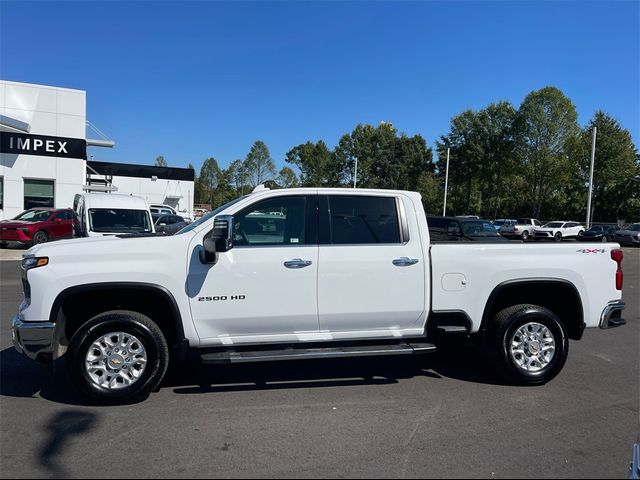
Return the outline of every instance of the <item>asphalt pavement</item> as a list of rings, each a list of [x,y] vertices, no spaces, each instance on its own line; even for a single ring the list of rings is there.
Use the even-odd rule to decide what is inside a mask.
[[[86,407],[69,386],[63,371],[49,372],[17,354],[11,346],[10,319],[22,297],[18,262],[0,261],[0,477],[5,478],[42,477],[140,478],[159,477],[364,477],[387,478],[413,477],[546,478],[622,478],[627,474],[633,446],[639,439],[640,249],[625,249],[625,289],[627,326],[610,331],[588,330],[582,342],[572,342],[568,361],[562,373],[547,386],[526,388],[507,386],[494,374],[484,353],[473,346],[417,358],[352,359],[293,362],[224,367],[205,367],[189,362],[145,402],[123,407]]]

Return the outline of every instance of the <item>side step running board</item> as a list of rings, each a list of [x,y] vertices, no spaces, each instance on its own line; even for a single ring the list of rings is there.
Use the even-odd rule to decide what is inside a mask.
[[[201,359],[203,364],[229,364],[263,362],[292,360],[374,356],[393,355],[407,355],[431,353],[436,351],[436,346],[429,343],[412,343],[410,344],[386,345],[371,345],[302,349],[304,348],[292,348],[280,350],[252,351],[230,352],[230,351],[202,354]]]

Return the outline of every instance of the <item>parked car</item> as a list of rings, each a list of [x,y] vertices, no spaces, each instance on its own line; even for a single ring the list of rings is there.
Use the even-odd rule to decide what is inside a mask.
[[[539,228],[536,228],[533,238],[537,240],[552,240],[559,242],[567,238],[576,238],[584,234],[584,226],[577,222],[555,221],[554,222],[550,222]]]
[[[35,245],[49,241],[73,237],[73,232],[75,216],[71,209],[36,208],[25,211],[13,219],[0,221],[0,246],[5,247],[10,243],[15,243],[27,245]]]
[[[518,218],[515,224],[505,225],[499,231],[501,235],[507,238],[514,239],[528,240],[533,236],[537,228],[543,226],[539,220],[531,218]]]
[[[500,231],[501,227],[505,226],[509,226],[517,223],[517,219],[497,219],[490,223],[492,223],[496,231]]]
[[[577,241],[592,242],[613,242],[615,233],[618,229],[616,225],[594,225],[589,229],[585,231],[583,235],[577,237]]]
[[[149,206],[151,214],[164,214],[177,215],[183,218],[185,222],[189,223],[193,221],[193,219],[188,212],[183,212],[179,211],[175,208],[169,205],[161,204],[150,204]]]
[[[433,217],[429,216],[427,220],[432,242],[469,241],[498,242],[503,242],[507,240],[499,235],[491,223],[485,220],[480,220],[464,217]]]
[[[432,243],[420,195],[416,192],[311,188],[271,191],[262,189],[226,204],[172,236],[120,236],[38,245],[26,252],[22,263],[25,298],[12,322],[15,349],[46,365],[63,356],[72,383],[90,400],[105,403],[125,403],[146,398],[161,382],[169,365],[195,350],[205,365],[324,358],[425,354],[436,350],[451,334],[482,338],[509,384],[540,385],[552,380],[564,367],[571,339],[580,340],[586,327],[607,329],[624,325],[622,251],[610,243],[595,252],[564,244],[540,248],[509,242],[498,244],[454,242]],[[253,212],[283,212],[275,221],[257,222],[264,230],[247,233],[247,226],[255,226]],[[486,231],[496,233],[488,221]]]
[[[168,235],[172,235],[176,233],[189,224],[184,220],[184,218],[178,215],[170,214],[151,214],[154,221],[154,226],[156,233]]]
[[[74,201],[74,208],[78,221],[74,236],[84,237],[126,234],[154,233],[154,228],[149,207],[145,199],[139,196],[110,193],[85,193],[76,195]]]
[[[614,235],[614,241],[622,245],[640,246],[640,223],[634,223],[621,230],[616,231]]]

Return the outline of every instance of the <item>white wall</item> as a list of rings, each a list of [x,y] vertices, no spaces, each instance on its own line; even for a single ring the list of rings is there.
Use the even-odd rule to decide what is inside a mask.
[[[141,196],[146,199],[149,204],[167,204],[176,207],[179,211],[193,213],[194,182],[159,179],[154,181],[150,179],[117,176],[113,176],[113,185],[118,188],[118,193],[132,194]],[[181,196],[180,200],[167,198],[171,196],[177,197]]]
[[[27,123],[31,126],[30,134],[66,137],[84,139],[86,127],[86,95],[84,91],[4,81],[0,80],[0,114]],[[81,192],[85,179],[85,163],[83,159],[74,159],[27,155],[19,155],[0,153],[0,175],[4,181],[3,208],[0,212],[0,219],[12,218],[24,210],[24,178],[32,178],[54,180],[55,208],[72,207],[74,194]]]

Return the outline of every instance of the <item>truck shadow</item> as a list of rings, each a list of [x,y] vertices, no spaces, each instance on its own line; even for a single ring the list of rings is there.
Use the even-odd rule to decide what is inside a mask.
[[[172,388],[176,394],[201,394],[217,392],[229,392],[267,390],[281,390],[373,385],[397,384],[402,379],[424,377],[436,380],[447,378],[468,382],[495,385],[506,385],[493,370],[491,360],[481,350],[473,346],[459,346],[443,352],[415,357],[392,357],[352,358],[325,360],[306,360],[239,365],[215,366],[207,366],[199,365],[196,359],[189,360],[189,368],[185,369],[178,368],[169,373],[162,388]]]
[[[38,394],[42,397],[57,403],[79,406],[85,404],[82,399],[71,387],[62,369],[63,365],[57,364],[56,371],[36,364],[24,356],[17,353],[14,348],[10,347],[0,352],[0,397],[36,398]]]
[[[474,346],[459,346],[442,352],[415,357],[392,357],[352,358],[325,360],[306,360],[239,365],[209,366],[200,364],[195,357],[173,367],[163,382],[161,388],[170,388],[177,394],[201,394],[217,392],[254,391],[263,390],[284,390],[334,387],[397,384],[400,380],[421,377],[437,380],[445,378],[474,383],[497,385],[506,385],[492,368],[491,361],[482,350]],[[64,371],[63,359],[57,361],[55,371],[37,365],[11,348],[0,351],[0,397],[34,398],[38,396],[49,401],[67,405],[80,406],[88,404],[71,386]]]

